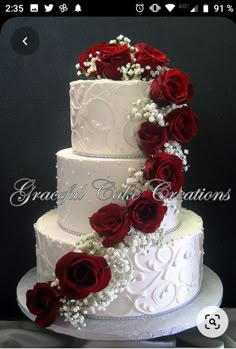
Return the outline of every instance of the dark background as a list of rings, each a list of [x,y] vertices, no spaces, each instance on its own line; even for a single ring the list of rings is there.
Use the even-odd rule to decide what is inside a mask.
[[[209,191],[226,191],[232,187],[231,200],[224,202],[215,201],[187,202],[183,205],[191,209],[203,217],[205,230],[205,250],[204,263],[216,271],[223,281],[224,289],[224,306],[236,306],[235,270],[236,266],[234,212],[235,153],[236,105],[235,101],[236,79],[235,50],[236,28],[234,23],[224,18],[141,18],[49,18],[15,18],[4,24],[0,38],[0,63],[1,117],[0,121],[1,179],[0,292],[0,318],[8,318],[22,315],[16,304],[15,290],[18,282],[22,275],[35,265],[35,242],[33,224],[38,217],[54,206],[53,202],[31,201],[21,207],[10,206],[9,198],[14,190],[14,182],[21,177],[35,178],[38,191],[56,191],[56,161],[55,154],[59,149],[70,147],[69,97],[69,82],[77,78],[75,67],[77,56],[90,45],[103,41],[108,41],[122,33],[132,39],[133,43],[144,41],[166,53],[174,66],[189,73],[195,88],[195,96],[191,104],[199,117],[200,127],[198,135],[188,147],[190,151],[189,162],[191,166],[186,175],[184,191],[205,188]],[[32,56],[19,56],[11,47],[10,40],[14,31],[23,26],[30,26],[38,32],[40,39],[39,49]]]

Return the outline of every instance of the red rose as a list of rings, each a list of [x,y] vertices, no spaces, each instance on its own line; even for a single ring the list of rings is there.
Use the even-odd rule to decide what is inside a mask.
[[[106,42],[102,42],[102,43],[95,45],[92,46],[81,55],[79,56],[78,61],[80,65],[80,69],[81,73],[86,73],[89,67],[84,65],[84,64],[86,61],[90,61],[91,59],[90,55],[93,55],[91,56],[95,57],[99,54],[96,53],[101,51],[100,50],[106,45]],[[93,72],[88,75],[92,76],[96,76],[98,74],[95,72]]]
[[[26,304],[30,312],[36,316],[35,323],[41,327],[49,327],[55,320],[57,312],[60,306],[60,301],[61,293],[57,289],[52,287],[46,283],[36,283],[33,289],[27,291],[26,296]]]
[[[114,204],[110,204],[103,207],[93,214],[90,219],[90,223],[92,227],[101,237],[105,237],[102,244],[106,247],[110,247],[122,241],[129,231],[131,226],[131,223],[128,217],[125,213],[125,207],[121,207],[120,205]]]
[[[59,280],[59,284],[61,288],[62,295],[70,299],[76,299],[78,300],[86,298],[91,292],[95,293],[100,291],[104,289],[109,284],[111,277],[111,271],[104,257],[96,256],[83,253],[70,252],[65,255],[57,262],[55,272],[56,276]]]
[[[169,154],[162,152],[160,152],[155,154],[146,161],[145,166],[144,173],[144,177],[148,180],[156,179],[156,183],[154,180],[151,184],[155,187],[159,184],[158,181],[159,180],[170,183],[170,192],[174,193],[178,193],[181,188],[183,184],[184,179],[183,172],[183,167],[182,162],[177,156]]]
[[[166,105],[174,103],[178,105],[184,103],[193,97],[193,85],[189,82],[189,78],[187,74],[176,69],[171,69],[163,72],[152,82],[151,87],[151,97],[157,104],[162,105]]]
[[[99,58],[96,62],[97,71],[97,75],[99,75],[106,78],[115,80],[119,80],[121,78],[121,74],[117,69],[118,67],[125,66],[129,62],[131,62],[131,55],[129,47],[127,45],[113,44],[106,44],[101,50],[99,56]]]
[[[163,146],[168,140],[168,136],[166,128],[158,126],[152,123],[147,121],[147,122],[142,123],[138,132],[138,134],[140,141],[140,146],[144,153],[149,154],[147,155],[152,154],[161,149]]]
[[[163,206],[163,202],[154,198],[152,191],[144,191],[138,199],[134,200],[129,200],[127,204],[128,209],[128,213],[132,222],[134,228],[144,233],[152,233],[156,231],[159,227],[162,221],[167,210],[167,206]]]
[[[168,126],[168,130],[170,138],[171,139],[176,141],[180,143],[186,143],[190,141],[195,135],[197,132],[198,128],[197,121],[197,117],[193,111],[191,107],[183,106],[183,107],[172,110],[171,112],[167,114],[166,119],[169,125]]]
[[[145,70],[143,74],[143,76],[147,76],[150,72],[144,68],[146,68],[146,66],[150,66],[151,70],[155,71],[158,65],[163,66],[161,65],[168,64],[169,64],[169,60],[164,53],[150,46],[145,43],[139,43],[135,45],[136,51],[135,53],[136,63],[139,63]]]

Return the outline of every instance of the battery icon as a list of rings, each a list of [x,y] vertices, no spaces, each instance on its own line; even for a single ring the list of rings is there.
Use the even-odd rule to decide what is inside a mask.
[[[208,4],[204,4],[203,7],[203,11],[204,13],[208,13],[209,12],[209,8]]]

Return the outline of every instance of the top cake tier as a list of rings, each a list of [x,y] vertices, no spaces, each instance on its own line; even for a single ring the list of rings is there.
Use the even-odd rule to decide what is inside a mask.
[[[137,143],[136,133],[142,120],[129,120],[128,117],[132,109],[132,103],[137,101],[137,99],[149,96],[150,82],[136,80],[126,81],[116,81],[103,79],[101,80],[81,80],[70,83],[70,104],[72,137],[72,148],[74,152],[84,156],[128,158],[129,157],[140,157],[142,154]]]

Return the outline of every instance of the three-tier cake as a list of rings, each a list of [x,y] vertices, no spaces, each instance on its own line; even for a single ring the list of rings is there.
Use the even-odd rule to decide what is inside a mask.
[[[184,180],[184,173],[188,168],[186,156],[189,152],[183,147],[197,133],[197,118],[191,107],[185,103],[193,97],[193,88],[186,73],[169,68],[169,61],[164,53],[143,43],[132,46],[128,38],[120,36],[115,40],[93,46],[79,57],[78,72],[89,79],[75,81],[70,84],[70,103],[72,138],[72,148],[61,150],[57,153],[57,208],[40,217],[35,225],[38,282],[27,294],[27,306],[36,317],[36,322],[41,326],[51,326],[58,312],[75,327],[85,326],[86,316],[128,318],[154,316],[182,307],[196,297],[201,287],[203,259],[203,230],[202,219],[191,211],[181,208],[181,192]]]

